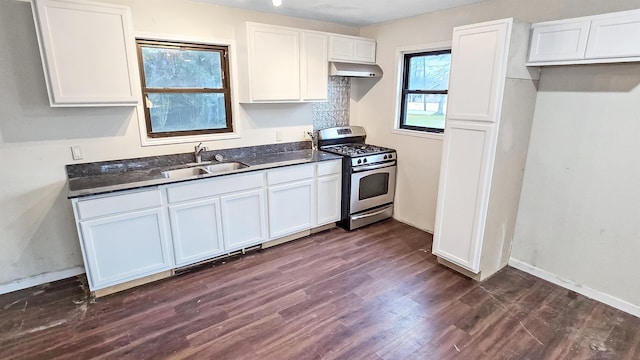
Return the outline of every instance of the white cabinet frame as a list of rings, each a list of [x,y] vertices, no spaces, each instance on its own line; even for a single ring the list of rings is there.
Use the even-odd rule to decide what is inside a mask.
[[[532,25],[531,41],[527,66],[565,65],[626,62],[640,62],[640,9],[620,12],[537,23]]]
[[[49,99],[52,107],[72,106],[76,107],[89,106],[135,106],[140,96],[134,35],[129,7],[87,1],[65,0],[33,0],[32,6]]]

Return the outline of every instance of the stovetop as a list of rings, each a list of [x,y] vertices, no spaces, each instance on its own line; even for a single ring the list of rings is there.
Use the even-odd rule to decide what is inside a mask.
[[[353,157],[371,155],[375,154],[392,152],[395,150],[391,149],[374,145],[359,143],[349,143],[347,144],[333,145],[321,147],[321,150],[345,156]]]

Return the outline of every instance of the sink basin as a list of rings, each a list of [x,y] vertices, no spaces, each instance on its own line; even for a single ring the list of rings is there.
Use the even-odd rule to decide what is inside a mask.
[[[245,164],[238,162],[228,162],[224,163],[205,165],[194,165],[194,166],[165,170],[161,172],[162,176],[166,178],[183,178],[211,174],[218,174],[230,172],[247,167]]]
[[[215,173],[228,172],[240,169],[245,168],[248,166],[244,164],[239,162],[227,162],[229,163],[210,164],[212,165],[203,166],[202,168],[209,173]]]

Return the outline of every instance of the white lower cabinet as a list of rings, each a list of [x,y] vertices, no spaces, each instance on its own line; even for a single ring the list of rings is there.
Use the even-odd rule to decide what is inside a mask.
[[[312,228],[315,222],[315,200],[314,183],[316,170],[314,164],[303,164],[305,165],[290,166],[267,171],[269,222],[269,238],[274,239]]]
[[[191,181],[168,185],[150,190],[140,190],[72,199],[90,290],[95,291],[176,268],[190,265],[238,250],[243,249],[339,220],[341,209],[341,160],[318,163],[306,164]]]
[[[269,211],[269,218],[270,240],[312,228],[314,224],[314,182],[312,178],[307,180],[269,187],[268,191]]]
[[[182,266],[187,265],[219,255],[224,253],[224,247],[222,233],[222,227],[220,205],[220,200],[215,198],[169,206],[169,211],[174,252],[176,266]]]
[[[264,190],[262,188],[220,197],[222,213],[223,233],[224,245],[227,252],[236,250],[262,243],[266,240],[267,230],[266,222],[267,217],[264,196]]]
[[[339,221],[341,217],[341,191],[342,189],[341,160],[323,162],[317,164],[316,181],[316,226],[325,225],[334,222]]]
[[[450,120],[447,126],[447,140],[444,145],[441,173],[443,172],[438,201],[438,221],[435,226],[438,239],[434,247],[435,254],[466,268],[477,272],[479,268],[483,231],[487,208],[487,200],[486,195],[490,180],[490,159],[492,154],[493,136],[494,128],[493,124],[477,123],[469,123]]]
[[[95,290],[140,278],[171,269],[173,265],[170,254],[169,240],[166,232],[165,213],[162,208],[155,208],[145,210],[123,213],[118,215],[98,217],[93,219],[79,222],[83,250],[89,283],[91,290]]]

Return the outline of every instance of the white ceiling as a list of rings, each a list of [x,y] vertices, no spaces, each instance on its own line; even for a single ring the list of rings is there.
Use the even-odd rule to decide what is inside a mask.
[[[248,9],[257,11],[275,13],[290,16],[317,20],[353,26],[364,26],[417,15],[483,1],[486,0],[282,0],[282,5],[278,7],[273,6],[271,0],[194,0],[200,2],[204,2],[223,6]]]

